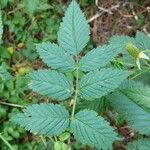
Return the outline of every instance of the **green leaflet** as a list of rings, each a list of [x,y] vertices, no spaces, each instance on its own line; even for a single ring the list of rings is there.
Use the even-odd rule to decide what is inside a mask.
[[[53,44],[49,42],[43,42],[45,43],[38,44],[36,48],[37,48],[37,51],[41,58],[42,58],[43,62],[45,62],[48,66],[53,68],[56,69],[57,69],[64,72],[73,71],[75,67],[75,63],[72,57],[63,50],[62,48],[55,44]]]
[[[86,109],[93,110],[96,111],[99,115],[101,112],[105,112],[109,104],[108,105],[108,101],[109,100],[105,99],[105,97],[102,97],[102,98],[91,101],[85,101],[85,100],[77,105],[77,110],[81,110]]]
[[[0,78],[2,78],[2,80],[10,80],[12,77],[9,72],[7,72],[6,68],[3,67],[5,66],[0,66]]]
[[[127,120],[134,130],[142,134],[150,135],[150,113],[149,113],[140,107],[131,100],[126,96],[122,93],[120,92],[114,92],[109,98],[111,104],[117,112],[123,115],[126,120]]]
[[[29,83],[29,88],[33,90],[33,91],[38,93],[42,95],[49,96],[55,99],[60,100],[64,100],[70,97],[73,91],[73,86],[71,82],[61,73],[59,73],[55,71],[51,71],[44,69],[46,70],[40,70],[29,73],[29,77],[31,80],[30,85]]]
[[[125,50],[125,46],[128,42],[129,43],[135,44],[135,40],[133,37],[125,36],[120,35],[122,36],[116,35],[112,36],[109,40],[109,42],[110,44],[119,45],[121,46],[122,50]]]
[[[1,11],[0,12],[0,44],[1,42],[3,31],[2,20]]]
[[[139,139],[129,143],[127,147],[127,150],[149,150],[150,148],[150,139],[145,139],[147,138],[143,139]]]
[[[88,25],[83,13],[82,12],[75,0],[73,0],[69,6],[67,10],[64,19],[63,17],[63,22],[61,23],[60,28],[58,34],[58,41],[60,45],[61,46],[67,51],[71,54],[76,55],[80,53],[81,51],[86,45],[89,39],[89,25]]]
[[[121,85],[120,90],[122,93],[128,97],[133,101],[139,105],[145,108],[146,108],[150,109],[150,87],[141,83],[142,82],[137,82],[128,80],[128,81],[125,82]]]
[[[104,46],[100,46],[95,49],[94,49],[86,54],[80,61],[79,64],[81,70],[87,72],[85,71],[90,71],[99,69],[106,66],[106,65],[110,63],[110,61],[114,60],[114,58],[117,54],[121,52],[120,46],[116,45],[102,45]]]
[[[116,69],[100,69],[102,70],[98,71],[91,72],[82,77],[80,81],[79,82],[79,88],[78,86],[79,91],[79,95],[87,100],[93,100],[100,97],[104,96],[110,92],[111,92],[117,88],[121,83],[121,82],[129,76],[129,72],[128,71],[124,71]]]
[[[85,109],[81,111],[76,114],[74,119],[71,122],[71,130],[73,133],[76,139],[77,140],[85,144],[87,144],[95,147],[99,149],[110,149],[112,148],[112,144],[114,141],[119,139],[111,126],[108,125],[110,124],[101,117],[99,116],[98,115],[96,112]]]
[[[42,103],[44,104],[35,104],[27,107],[24,111],[24,113],[17,114],[16,116],[12,117],[11,121],[21,126],[26,128],[26,130],[30,130],[30,132],[35,133],[49,135],[58,135],[65,131],[66,129],[69,125],[69,114],[68,112],[63,106],[59,105],[50,104],[46,104]]]

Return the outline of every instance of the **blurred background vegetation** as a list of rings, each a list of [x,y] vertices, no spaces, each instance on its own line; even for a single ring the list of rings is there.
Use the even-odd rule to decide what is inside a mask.
[[[44,149],[44,142],[42,142],[41,137],[33,136],[22,128],[13,126],[9,120],[10,117],[20,111],[22,107],[32,103],[49,102],[50,100],[35,94],[28,90],[27,85],[28,82],[25,76],[32,69],[42,68],[44,65],[38,57],[35,48],[35,44],[45,41],[57,42],[57,33],[61,20],[70,1],[68,0],[0,0],[0,6],[2,14],[3,30],[2,44],[0,46],[0,73],[2,69],[6,69],[11,74],[5,73],[0,76],[0,136],[5,139],[0,138],[0,149],[4,150],[8,150],[10,149],[4,140],[8,141],[15,150],[39,150]],[[118,34],[129,35],[134,36],[136,30],[140,30],[148,34],[150,33],[150,0],[106,0],[108,1],[100,0],[97,1],[93,0],[79,0],[80,6],[84,11],[91,28],[91,39],[85,52],[100,44],[105,43],[111,35]],[[82,149],[79,145],[75,145],[76,149]]]

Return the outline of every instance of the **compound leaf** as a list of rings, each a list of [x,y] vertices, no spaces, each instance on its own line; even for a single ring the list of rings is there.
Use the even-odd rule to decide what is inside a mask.
[[[73,133],[76,139],[77,140],[85,144],[87,144],[95,147],[100,149],[111,149],[112,145],[112,144],[114,141],[120,139],[116,136],[118,135],[113,131],[113,129],[109,124],[108,122],[104,120],[101,116],[97,116],[99,115],[95,112],[86,109],[81,111],[76,114],[74,119],[71,122],[71,130]]]
[[[118,113],[123,115],[124,117],[129,123],[133,129],[141,134],[143,134],[150,135],[150,113],[149,113],[143,109],[126,96],[123,93],[119,92],[115,92],[109,97],[110,101],[111,104]]]
[[[142,82],[129,81],[124,82],[121,86],[120,89],[120,90],[122,93],[128,97],[133,101],[139,105],[145,108],[146,108],[150,109],[150,87],[141,83]]]
[[[124,71],[116,69],[101,69],[100,71],[96,71],[88,73],[87,75],[83,76],[79,82],[79,88],[78,86],[80,96],[88,100],[93,100],[97,98],[99,98],[111,92],[119,86],[123,80],[127,78],[129,76],[129,72],[128,71]]]
[[[50,104],[46,104],[42,103],[44,104],[35,104],[27,107],[24,111],[24,113],[20,113],[15,116],[11,118],[11,121],[15,123],[21,125],[19,126],[25,127],[26,130],[30,130],[30,132],[35,133],[49,135],[58,135],[65,131],[69,124],[69,114],[68,112],[63,106],[59,105]]]
[[[150,148],[150,139],[145,139],[147,138],[143,139],[139,139],[129,143],[127,147],[128,150],[149,150]]]
[[[60,45],[61,46],[67,51],[71,54],[76,55],[81,52],[81,51],[86,45],[89,39],[89,25],[88,25],[83,13],[82,12],[75,0],[73,0],[69,6],[67,10],[64,19],[63,17],[63,22],[61,23],[58,35],[58,41]]]
[[[40,70],[29,73],[29,77],[31,80],[30,85],[29,83],[29,88],[33,90],[33,91],[38,93],[42,95],[49,96],[55,99],[60,100],[64,100],[70,97],[72,93],[73,86],[71,82],[61,73],[59,73],[55,71],[51,71],[44,69],[46,70]]]
[[[74,70],[75,64],[75,63],[72,57],[63,50],[62,48],[55,44],[50,43],[46,42],[48,43],[42,43],[37,45],[37,51],[42,59],[48,66],[61,71],[65,72]]]
[[[85,71],[90,71],[100,69],[102,67],[104,67],[112,61],[117,54],[120,53],[121,49],[120,51],[120,46],[116,45],[105,45],[103,46],[99,46],[98,48],[94,49],[86,54],[80,61],[79,65],[81,70],[87,72]]]

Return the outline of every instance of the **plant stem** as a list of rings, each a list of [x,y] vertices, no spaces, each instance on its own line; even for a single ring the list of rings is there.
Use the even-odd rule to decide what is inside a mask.
[[[40,136],[41,139],[45,147],[47,147],[46,141],[43,136]]]
[[[0,104],[9,106],[21,108],[26,107],[21,105],[11,103],[7,103],[7,102],[0,101]]]
[[[1,134],[0,132],[0,139],[11,149],[9,150],[14,150],[14,149],[8,142]]]
[[[76,83],[75,87],[76,85],[75,93],[73,106],[72,111],[71,118],[73,119],[75,113],[75,109],[78,95],[78,87],[79,73],[79,69],[77,66],[76,71],[76,81],[75,85]],[[76,61],[78,65],[78,59],[76,56]]]
[[[58,141],[56,136],[54,136],[55,142],[57,142]]]
[[[49,135],[48,137],[51,141],[53,143],[56,141],[51,137]]]

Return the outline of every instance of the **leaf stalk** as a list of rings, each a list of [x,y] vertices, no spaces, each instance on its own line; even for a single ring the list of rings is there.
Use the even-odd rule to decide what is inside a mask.
[[[73,120],[74,117],[76,105],[78,94],[78,88],[79,74],[79,69],[77,66],[76,71],[76,80],[75,87],[76,85],[75,92],[74,101],[72,111],[71,117]],[[78,65],[78,58],[76,55],[76,61]]]

